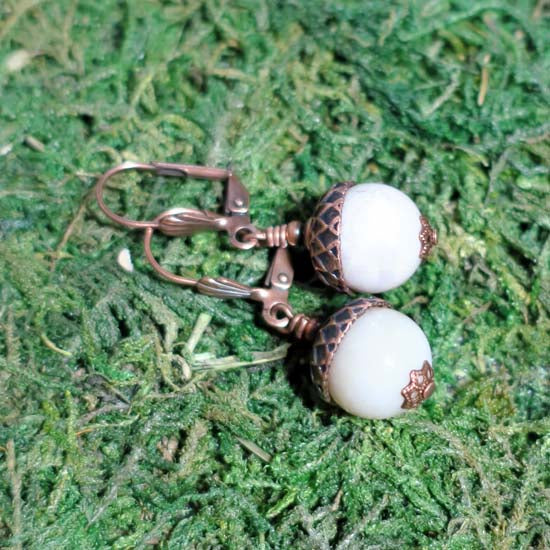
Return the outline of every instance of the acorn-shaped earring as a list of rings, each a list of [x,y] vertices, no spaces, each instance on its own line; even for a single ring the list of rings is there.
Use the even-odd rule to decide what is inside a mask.
[[[248,214],[249,199],[247,191],[231,171],[207,167],[166,163],[126,163],[112,169],[99,178],[96,189],[99,206],[111,219],[130,228],[144,230],[144,252],[152,267],[163,277],[177,284],[194,288],[200,293],[221,298],[253,300],[262,303],[262,316],[267,325],[282,333],[313,342],[311,375],[324,400],[337,404],[351,414],[367,418],[378,419],[396,416],[416,407],[434,391],[431,349],[426,337],[418,325],[408,317],[392,309],[388,303],[378,298],[360,298],[349,303],[323,322],[293,311],[287,300],[294,274],[287,246],[299,245],[302,233],[300,221],[260,230],[251,223]],[[399,285],[409,278],[437,240],[436,234],[414,204],[404,193],[384,184],[362,184],[353,186],[345,183],[336,185],[321,199],[312,218],[307,222],[304,239],[320,278],[339,291],[381,292]],[[264,287],[251,287],[224,277],[204,277],[197,279],[169,272],[158,263],[152,254],[151,241],[155,230],[170,236],[187,236],[203,230],[227,231],[232,245],[242,249],[263,245],[277,247]],[[171,208],[149,221],[131,220],[112,212],[104,203],[103,192],[106,181],[112,176],[130,168],[168,176],[185,176],[226,181],[225,214],[187,208]]]
[[[431,349],[425,334],[415,322],[407,316],[392,309],[387,302],[374,298],[370,299],[360,298],[349,303],[332,315],[320,326],[313,343],[311,370],[312,379],[323,399],[328,402],[334,402],[350,414],[366,418],[381,419],[396,416],[416,407],[431,395],[434,389]]]
[[[354,291],[377,294],[395,288],[410,278],[437,242],[437,234],[412,200],[402,191],[383,183],[366,183],[362,184],[340,183],[331,188],[319,202],[313,216],[307,223],[305,233],[305,245],[309,250],[315,270],[322,281],[339,291],[347,292]]]
[[[105,204],[102,197],[103,186],[110,177],[122,171],[134,169],[166,176],[178,176],[227,181],[223,215],[214,212],[184,208],[172,208],[156,221],[154,227],[163,233],[172,236],[186,236],[205,230],[226,231],[232,245],[241,249],[249,249],[258,246],[278,247],[297,246],[303,243],[309,251],[315,269],[320,279],[338,291],[351,292],[381,293],[401,285],[413,274],[437,242],[437,234],[412,200],[402,191],[383,183],[339,183],[332,187],[319,201],[312,217],[306,222],[295,221],[261,229],[251,223],[249,212],[249,193],[231,170],[191,165],[168,163],[139,163],[127,162],[106,172],[98,181],[98,202],[103,211],[114,220],[130,227],[143,228],[150,222],[128,220],[113,213]]]

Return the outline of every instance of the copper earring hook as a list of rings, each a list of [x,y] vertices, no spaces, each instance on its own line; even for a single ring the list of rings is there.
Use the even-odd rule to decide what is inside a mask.
[[[301,223],[296,221],[260,230],[250,222],[249,209],[249,193],[231,170],[203,166],[161,162],[143,163],[127,161],[109,170],[99,178],[96,187],[96,197],[101,210],[112,220],[129,228],[138,229],[154,228],[169,236],[186,236],[202,231],[226,231],[232,245],[240,249],[248,249],[256,246],[283,247],[297,245],[301,238]],[[175,208],[168,210],[153,221],[132,220],[115,213],[106,205],[103,197],[105,185],[110,178],[117,174],[129,170],[147,171],[162,176],[186,177],[226,182],[224,209],[224,215],[213,212],[188,208]]]
[[[155,162],[151,163],[141,163],[128,161],[109,170],[99,178],[96,187],[96,197],[101,210],[112,220],[120,224],[133,229],[139,229],[154,228],[169,236],[184,236],[207,230],[224,231],[228,233],[232,244],[238,248],[245,249],[253,247],[257,244],[257,239],[252,238],[258,231],[250,222],[250,218],[248,214],[249,202],[249,196],[248,192],[231,170],[193,165]],[[165,176],[186,177],[217,181],[226,181],[224,215],[204,210],[185,208],[170,209],[159,216],[153,221],[132,220],[113,212],[106,204],[103,196],[106,183],[110,178],[117,174],[129,170],[145,171]]]
[[[288,291],[292,283],[294,273],[286,246],[298,244],[301,233],[301,223],[295,222],[260,230],[250,223],[249,208],[249,193],[231,170],[192,165],[154,162],[150,163],[126,162],[109,170],[99,178],[96,187],[96,198],[101,209],[111,220],[133,229],[144,229],[144,251],[148,261],[157,273],[171,282],[196,289],[200,293],[221,298],[243,298],[263,303],[262,316],[268,325],[284,333],[292,333],[298,338],[312,338],[318,326],[317,321],[302,314],[294,314],[288,303]],[[266,287],[250,287],[224,277],[195,279],[174,274],[161,266],[152,253],[151,241],[155,229],[169,236],[186,236],[202,231],[211,230],[227,232],[233,246],[242,249],[248,249],[260,244],[279,247],[274,257],[265,282]],[[188,177],[226,182],[224,209],[223,215],[208,211],[188,208],[171,208],[150,221],[132,220],[115,213],[105,205],[103,196],[106,183],[112,176],[128,170],[146,171],[165,176]]]
[[[285,334],[293,334],[296,338],[313,339],[319,325],[317,321],[302,314],[294,314],[288,302],[288,292],[293,282],[294,272],[290,260],[290,254],[286,248],[278,248],[273,259],[265,281],[265,287],[250,287],[233,280],[223,277],[204,277],[197,279],[177,275],[167,270],[160,265],[152,253],[151,244],[154,228],[146,227],[144,234],[144,251],[150,265],[164,278],[179,285],[195,288],[199,293],[219,298],[232,299],[236,298],[247,299],[262,303],[262,316],[267,325]]]
[[[107,171],[98,179],[95,190],[97,202],[100,208],[108,218],[120,224],[133,229],[144,229],[148,227],[153,227],[152,222],[132,220],[114,213],[105,203],[103,198],[105,185],[108,180],[115,175],[124,171],[131,170],[135,170],[152,172],[156,171],[154,165],[150,164],[127,161]]]

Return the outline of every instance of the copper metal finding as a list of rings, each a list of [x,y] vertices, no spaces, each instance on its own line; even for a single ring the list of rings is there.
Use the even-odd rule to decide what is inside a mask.
[[[249,212],[249,193],[231,169],[223,169],[193,165],[155,162],[150,163],[126,162],[101,175],[96,186],[96,195],[99,206],[109,218],[129,228],[140,229],[154,228],[169,236],[187,236],[204,231],[226,231],[232,245],[240,249],[247,249],[257,246],[277,247],[298,244],[301,234],[301,223],[296,221],[283,225],[260,229],[251,223]],[[224,214],[188,208],[173,208],[164,212],[151,221],[131,220],[115,213],[106,205],[103,196],[106,182],[115,175],[128,170],[144,171],[161,176],[186,177],[226,182]]]
[[[158,273],[169,281],[185,286],[192,287],[202,294],[219,298],[242,298],[262,303],[262,316],[267,325],[285,334],[292,334],[299,339],[312,339],[318,326],[317,321],[302,314],[294,314],[288,302],[288,292],[293,281],[294,271],[291,264],[289,251],[282,247],[277,249],[266,277],[265,287],[250,287],[233,280],[223,277],[204,277],[197,279],[177,275],[163,268],[156,260],[151,249],[151,242],[154,230],[151,226],[145,229],[144,246],[145,254],[149,262]]]
[[[410,382],[401,392],[404,399],[403,404],[400,406],[404,409],[409,409],[416,408],[420,403],[428,398],[432,394],[435,389],[434,377],[434,373],[433,369],[428,361],[424,361],[422,368],[418,370],[412,370],[410,373]]]
[[[275,226],[271,226],[262,231],[257,233],[255,237],[260,245],[270,247],[280,247],[295,246],[299,244],[301,237],[301,222],[293,221],[288,224],[284,224]]]
[[[360,298],[350,302],[327,319],[318,331],[313,345],[311,373],[312,379],[322,397],[326,402],[331,402],[328,384],[329,370],[336,350],[344,337],[355,321],[371,308],[391,308],[390,304],[382,299],[374,298]]]
[[[438,240],[438,235],[436,229],[432,228],[428,220],[425,216],[421,215],[420,217],[421,229],[419,236],[421,247],[419,255],[422,260],[425,260],[429,255],[433,247],[437,244]]]
[[[310,253],[314,268],[318,276],[323,282],[339,291],[351,293],[351,291],[345,282],[342,268],[340,244],[340,234],[342,209],[346,193],[353,183],[345,182],[332,187],[320,200],[313,215],[307,223],[305,234],[305,245]]]
[[[99,206],[109,218],[127,227],[144,230],[144,250],[149,263],[165,279],[184,286],[193,287],[201,293],[220,298],[244,298],[262,303],[262,317],[268,325],[284,333],[291,333],[298,338],[312,339],[318,326],[317,321],[302,314],[294,314],[288,302],[288,292],[293,280],[294,273],[286,247],[298,244],[301,236],[301,222],[294,222],[261,230],[251,224],[249,213],[249,193],[231,170],[184,164],[126,162],[101,175],[96,186],[96,195]],[[175,274],[162,267],[152,254],[151,243],[155,230],[169,236],[187,236],[206,230],[224,231],[228,234],[231,242],[236,248],[247,249],[256,246],[278,247],[265,282],[266,287],[251,287],[223,277],[216,278],[208,277],[196,279]],[[171,208],[150,221],[131,220],[115,213],[105,205],[103,195],[106,182],[114,175],[128,170],[138,170],[165,176],[189,177],[226,182],[224,214],[188,208]]]

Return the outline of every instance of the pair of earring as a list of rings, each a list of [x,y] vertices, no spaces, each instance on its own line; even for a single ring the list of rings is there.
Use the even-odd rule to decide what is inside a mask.
[[[335,403],[351,414],[366,418],[378,419],[395,416],[416,407],[435,390],[431,348],[423,331],[415,322],[380,298],[359,298],[350,302],[322,323],[301,313],[294,313],[288,302],[288,291],[295,277],[287,247],[303,245],[307,248],[319,279],[339,292],[381,293],[403,284],[416,270],[437,242],[437,234],[410,198],[398,189],[379,183],[354,184],[340,183],[331,188],[320,200],[311,218],[304,224],[298,221],[262,229],[251,223],[249,213],[249,193],[231,170],[184,164],[126,162],[104,173],[95,185],[98,205],[109,218],[129,228],[144,230],[144,248],[147,259],[159,274],[170,281],[218,298],[241,298],[261,302],[264,322],[280,332],[313,342],[311,368],[312,379],[324,400]],[[151,241],[155,230],[169,236],[187,236],[206,230],[225,231],[235,248],[248,249],[258,246],[276,247],[276,251],[263,287],[251,287],[223,277],[194,279],[169,272],[158,263],[151,250]],[[186,177],[226,182],[224,214],[187,208],[171,208],[150,221],[131,220],[115,213],[107,207],[103,198],[105,184],[113,175],[128,170],[139,170],[162,176]]]

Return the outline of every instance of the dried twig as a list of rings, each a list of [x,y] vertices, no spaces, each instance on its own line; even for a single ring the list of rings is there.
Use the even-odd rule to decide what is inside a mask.
[[[19,550],[23,548],[21,541],[19,540],[22,534],[21,492],[21,477],[17,470],[16,461],[15,445],[13,440],[9,440],[6,445],[7,463],[7,467],[11,483],[13,508],[13,517],[12,532],[13,536],[16,540],[14,547],[15,549]]]

